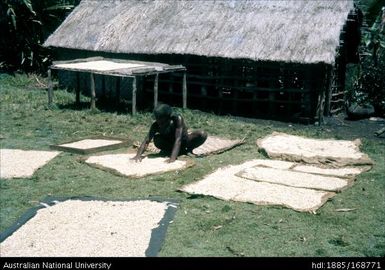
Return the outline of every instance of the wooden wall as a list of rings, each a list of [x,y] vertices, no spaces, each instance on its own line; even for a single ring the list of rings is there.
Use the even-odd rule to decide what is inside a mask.
[[[319,105],[326,100],[325,93],[330,87],[330,67],[322,64],[314,64],[310,65],[270,62],[260,62],[238,59],[213,58],[200,56],[186,55],[125,55],[78,51],[74,50],[66,50],[58,55],[57,59],[64,60],[85,57],[98,56],[146,61],[164,62],[170,64],[183,64],[187,69],[188,108],[198,109],[219,114],[229,114],[248,117],[296,121],[310,123],[316,121],[324,111],[324,106]],[[159,74],[159,100],[174,106],[182,107],[182,72],[172,74]],[[138,105],[140,109],[151,108],[153,99],[153,90],[154,76],[143,77],[143,95]]]

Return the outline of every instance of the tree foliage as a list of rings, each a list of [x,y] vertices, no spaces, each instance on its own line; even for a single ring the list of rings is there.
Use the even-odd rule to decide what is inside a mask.
[[[0,2],[0,69],[10,71],[18,70],[44,72],[49,64],[50,60],[50,51],[42,46],[43,43],[50,33],[52,33],[80,0],[4,0]]]
[[[376,113],[380,115],[385,115],[385,34],[385,9],[383,9],[378,16],[372,27],[370,27],[363,37],[362,43],[360,47],[360,62],[358,74],[354,81],[352,91],[349,98],[350,103],[356,103],[360,105],[370,104],[374,106]]]

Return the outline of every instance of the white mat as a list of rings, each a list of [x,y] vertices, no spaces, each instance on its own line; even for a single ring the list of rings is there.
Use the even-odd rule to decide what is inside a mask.
[[[235,175],[248,179],[258,181],[284,185],[287,186],[307,188],[323,190],[328,191],[341,191],[352,183],[348,179],[344,179],[335,177],[325,176],[308,173],[285,170],[279,169],[254,166],[254,167],[243,169]]]
[[[243,140],[233,140],[221,138],[213,136],[208,136],[206,140],[202,145],[197,148],[193,149],[192,153],[198,156],[207,156],[205,155],[215,154],[223,152],[243,143],[245,141]]]
[[[132,68],[142,67],[145,66],[140,64],[126,63],[118,63],[110,61],[103,60],[99,60],[98,61],[80,62],[78,63],[60,64],[55,65],[56,67],[72,69],[83,70],[106,71],[119,69]]]
[[[304,172],[314,174],[324,175],[329,176],[347,178],[354,179],[355,176],[370,169],[370,166],[347,167],[339,168],[330,168],[324,165],[321,167],[314,165],[306,164],[302,164],[293,162],[277,160],[264,159],[262,160],[258,160],[258,165],[256,166],[287,170],[289,169],[293,171]]]
[[[266,152],[270,158],[276,158],[284,160],[311,163],[319,163],[331,165],[338,167],[349,165],[371,165],[373,163],[368,156],[360,151],[359,146],[361,144],[360,140],[351,141],[328,139],[330,140],[313,139],[290,135],[283,133],[274,132],[274,133],[264,138],[257,141],[258,147]]]
[[[296,163],[285,161],[278,160],[262,159],[257,159],[252,162],[252,163],[256,165],[252,165],[255,166],[266,167],[280,169],[288,169],[294,166]]]
[[[263,182],[257,182],[252,180],[248,180],[234,175],[243,169],[252,167],[261,163],[261,160],[252,160],[239,165],[229,166],[219,169],[213,173],[206,176],[201,180],[184,186],[180,190],[193,194],[200,194],[212,196],[225,200],[229,200],[247,202],[253,203],[259,205],[279,205],[288,207],[298,211],[314,211],[320,207],[331,197],[336,193],[309,189],[290,187],[282,185]]]
[[[362,166],[358,167],[354,167],[332,168],[323,168],[311,165],[296,165],[292,167],[292,171],[296,171],[309,173],[323,175],[324,175],[347,178],[353,178],[357,175],[369,169],[371,167]]]
[[[0,178],[22,178],[31,177],[35,171],[43,166],[60,153],[59,151],[41,151],[29,150],[7,149],[0,149]]]
[[[184,169],[190,165],[187,161],[181,160],[176,160],[175,162],[169,163],[165,162],[168,158],[157,157],[159,158],[150,158],[146,157],[140,162],[136,162],[130,159],[136,155],[134,154],[110,154],[106,155],[98,155],[92,156],[86,159],[85,162],[91,165],[95,165],[100,168],[110,169],[122,175],[133,177],[141,177],[152,174],[155,174]]]
[[[71,200],[62,202],[50,207],[38,210],[36,215],[0,244],[1,257],[36,257],[120,257],[145,256],[145,252],[149,245],[152,231],[158,224],[163,217],[167,208],[167,203],[163,203],[145,200],[124,202],[116,201],[92,201]]]
[[[85,139],[71,143],[61,144],[59,146],[72,148],[84,150],[89,149],[106,146],[122,143],[122,141],[118,140],[95,139],[94,139]]]

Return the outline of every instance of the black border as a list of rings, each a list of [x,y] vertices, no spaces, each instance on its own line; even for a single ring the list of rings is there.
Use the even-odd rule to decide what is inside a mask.
[[[51,196],[47,196],[36,206],[26,211],[17,221],[4,231],[0,233],[0,243],[10,236],[15,232],[22,226],[37,214],[37,211],[41,209],[46,208],[42,203],[52,206],[59,202],[63,202],[69,200],[75,200],[90,201],[94,200],[101,201],[118,201],[123,202],[144,200],[148,200],[162,203],[166,202],[168,206],[163,217],[159,222],[159,226],[153,229],[152,230],[150,241],[149,245],[145,252],[145,257],[156,257],[161,249],[163,243],[166,236],[168,226],[175,216],[177,209],[179,205],[179,201],[174,199],[166,199],[156,196],[145,198],[123,199],[118,199],[104,198],[89,196],[60,197]]]
[[[140,257],[115,257],[111,258],[107,257],[93,257],[91,258],[81,257],[0,257],[0,269],[9,269],[10,267],[4,267],[5,263],[9,264],[20,263],[40,263],[44,262],[55,263],[68,263],[111,264],[110,270],[121,269],[148,269],[149,267],[164,268],[171,270],[185,270],[190,269],[194,270],[201,269],[225,269],[260,270],[269,269],[292,269],[299,270],[303,269],[310,270],[351,270],[384,269],[385,262],[384,257],[162,257],[156,257],[150,258]],[[100,267],[87,267],[77,268],[73,267],[67,269],[108,269]],[[11,267],[13,269],[43,269],[45,268],[22,267]]]

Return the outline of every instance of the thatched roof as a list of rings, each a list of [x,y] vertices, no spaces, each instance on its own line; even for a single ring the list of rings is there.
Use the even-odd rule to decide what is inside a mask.
[[[278,61],[304,63],[334,63],[340,33],[350,11],[353,7],[353,0],[288,0],[284,1],[268,0],[263,1],[253,0],[177,0],[83,0],[52,35],[45,41],[45,46],[50,46],[85,50],[124,53],[153,54],[186,54],[233,58],[242,58],[255,60]]]

